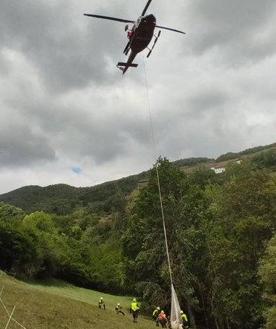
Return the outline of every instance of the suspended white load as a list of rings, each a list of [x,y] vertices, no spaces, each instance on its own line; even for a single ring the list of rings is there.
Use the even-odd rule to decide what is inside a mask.
[[[178,298],[175,291],[173,284],[171,286],[171,315],[170,319],[171,323],[171,328],[174,329],[181,329],[183,328],[182,323],[180,312],[181,310],[179,303]]]

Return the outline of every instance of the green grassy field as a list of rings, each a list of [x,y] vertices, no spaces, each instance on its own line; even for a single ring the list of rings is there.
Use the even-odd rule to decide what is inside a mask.
[[[140,317],[137,324],[133,324],[131,317],[127,309],[132,298],[115,296],[75,287],[64,283],[54,281],[45,285],[33,283],[26,283],[15,279],[0,273],[0,292],[3,287],[2,297],[1,297],[10,312],[15,304],[14,318],[28,329],[58,329],[103,329],[107,328],[116,329],[124,329],[128,328],[147,329],[155,328],[154,323],[144,318]],[[0,305],[0,328],[4,328],[8,320],[8,317],[2,305]],[[119,302],[123,306],[126,316],[116,314],[113,307]],[[98,300],[101,295],[104,299],[107,307],[106,311],[98,309],[97,304]],[[21,328],[13,320],[7,329]]]

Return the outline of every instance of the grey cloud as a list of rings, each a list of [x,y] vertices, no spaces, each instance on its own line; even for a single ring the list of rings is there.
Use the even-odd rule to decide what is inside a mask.
[[[116,103],[108,115],[102,117],[101,112],[103,107],[107,106],[105,100],[100,96],[95,95],[94,104],[91,104],[89,114],[79,105],[74,104],[70,105],[57,101],[53,101],[48,97],[39,97],[39,95],[34,95],[30,89],[26,95],[26,93],[19,95],[14,99],[12,94],[10,99],[6,99],[6,106],[13,109],[18,114],[21,119],[28,118],[28,125],[38,127],[52,144],[59,154],[66,155],[75,158],[89,157],[97,164],[102,164],[116,159],[123,156],[129,152],[129,145],[133,140],[137,143],[146,143],[147,133],[145,126],[148,123],[142,118],[135,118],[131,112],[118,113],[119,106]]]
[[[181,116],[177,118],[166,127],[170,128],[165,130],[163,125],[163,133],[159,133],[160,148],[160,152],[169,156],[170,158],[175,159],[183,158],[193,156],[200,156],[215,157],[223,153],[227,150],[232,150],[239,146],[243,145],[244,141],[244,130],[241,123],[238,123],[235,114],[231,119],[231,115],[224,110],[203,115],[194,112],[193,118],[190,114]],[[231,122],[235,123],[237,129],[233,129]],[[161,128],[159,131],[162,132]]]
[[[107,58],[112,56],[112,60],[117,60],[122,56],[121,49],[124,45],[122,40],[124,36],[122,24],[103,23],[86,17],[67,1],[62,1],[49,3],[40,1],[27,1],[3,0],[0,6],[0,38],[2,46],[19,49],[37,66],[48,88],[53,91],[65,91],[71,88],[82,88],[92,81],[99,83],[112,83],[118,76],[115,70],[113,74],[107,71]]]
[[[72,157],[90,157],[98,165],[116,160],[121,157],[122,158],[127,154],[134,151],[129,149],[132,141],[139,144],[145,144],[147,141],[147,131],[145,131],[145,122],[126,116],[118,120],[116,117],[116,112],[113,114],[106,118],[97,117],[97,115],[89,120],[84,116],[70,116],[65,118],[62,136],[61,135],[57,137],[58,148],[67,154],[71,154]],[[77,113],[77,109],[73,112]]]
[[[206,90],[204,92],[200,92],[196,95],[192,96],[188,101],[188,106],[190,110],[190,113],[194,113],[197,115],[202,115],[207,112],[210,113],[216,111],[221,111],[230,99],[229,95],[224,91],[217,89],[213,87],[213,88],[209,90],[210,91]]]
[[[64,136],[58,140],[59,147],[64,152],[71,155],[73,157],[90,157],[97,165],[114,160],[114,159],[125,154],[127,147],[125,138],[120,133],[118,126],[112,125],[112,122],[86,122],[83,120],[80,122],[76,122],[74,126],[67,127],[64,132]]]
[[[2,77],[7,75],[9,71],[9,65],[1,52],[0,53],[0,74]]]
[[[268,33],[267,26],[270,27],[271,33],[275,34],[276,31],[273,24],[276,7],[275,0],[269,0],[260,1],[256,0],[242,0],[244,1],[234,0],[230,1],[226,0],[197,0],[191,5],[190,9],[196,32],[192,31],[190,36],[195,39],[191,43],[196,53],[201,53],[219,46],[220,49],[225,51],[224,55],[228,55],[228,61],[230,65],[240,61],[244,64],[244,59],[249,60],[254,60],[259,59],[263,56],[272,54],[276,48],[276,43],[262,34]],[[255,38],[258,34],[260,38]]]
[[[11,124],[10,126],[3,128],[2,126],[0,133],[0,167],[20,167],[25,166],[32,165],[37,162],[46,161],[51,161],[55,160],[55,151],[51,147],[46,139],[42,136],[37,133],[33,132],[24,126],[15,124]]]

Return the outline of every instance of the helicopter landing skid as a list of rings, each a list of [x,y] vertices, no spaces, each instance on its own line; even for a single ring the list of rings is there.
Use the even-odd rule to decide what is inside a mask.
[[[157,36],[154,36],[155,38],[154,42],[152,47],[147,55],[147,58],[150,57],[151,54],[159,38],[161,34],[161,31],[159,31]]]

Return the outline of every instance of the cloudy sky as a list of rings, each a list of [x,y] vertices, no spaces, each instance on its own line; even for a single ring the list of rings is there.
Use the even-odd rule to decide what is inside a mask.
[[[172,160],[194,156],[215,157],[223,153],[276,142],[276,74],[276,4],[275,0],[153,0],[148,13],[154,13],[159,24],[185,30],[187,36],[163,31],[151,57],[145,61],[145,53],[137,57],[138,69],[131,69],[123,79],[115,64],[124,58],[122,51],[126,43],[124,24],[83,17],[84,12],[136,19],[142,11],[146,1],[142,0],[0,0],[0,194],[31,183],[43,186],[58,183],[65,183],[77,186],[89,186],[139,172],[150,167],[159,154]],[[156,145],[152,146],[149,114],[150,107]]]

